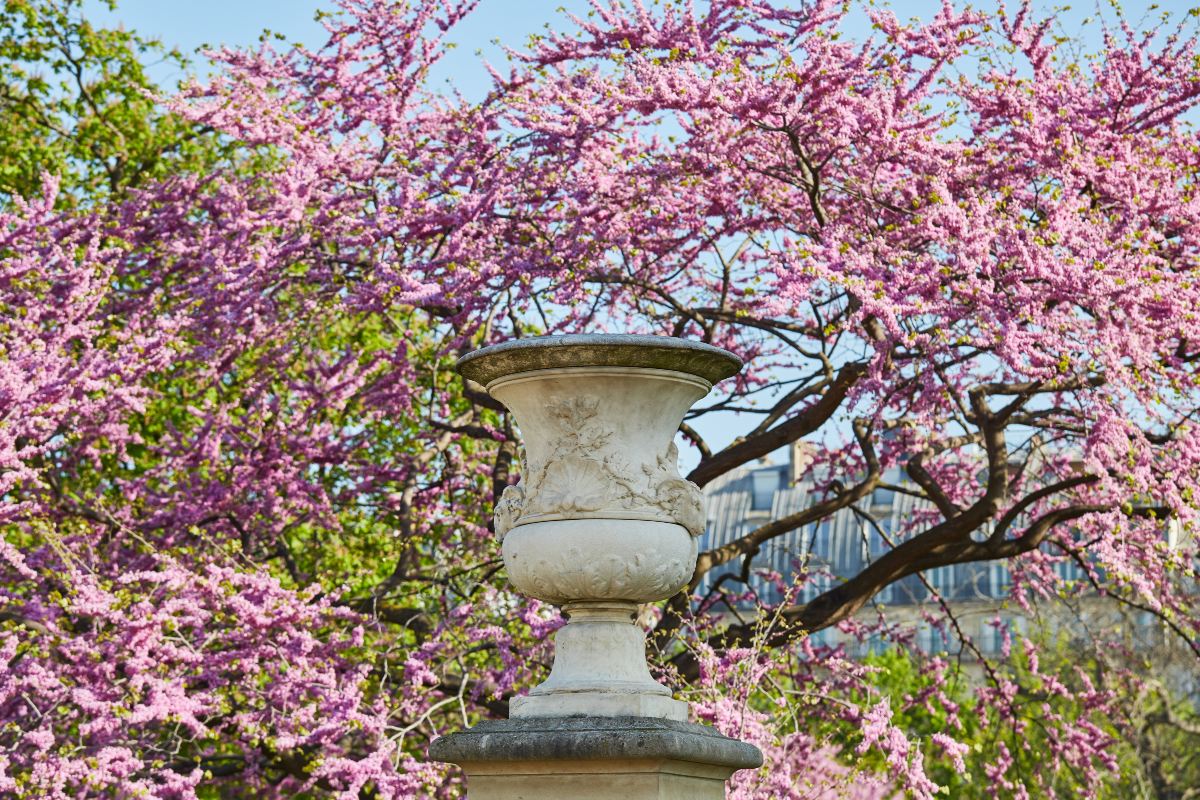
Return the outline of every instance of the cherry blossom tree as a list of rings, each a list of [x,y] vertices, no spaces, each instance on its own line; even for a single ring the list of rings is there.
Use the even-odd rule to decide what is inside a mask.
[[[986,14],[947,2],[925,23],[832,2],[606,3],[513,51],[481,103],[429,87],[428,73],[473,2],[339,0],[323,46],[214,51],[215,77],[160,97],[165,124],[212,149],[89,203],[59,203],[56,178],[12,201],[0,222],[0,564],[0,790],[32,796],[210,796],[225,791],[285,796],[453,797],[460,786],[421,757],[429,737],[505,708],[546,666],[556,612],[507,592],[489,519],[493,497],[518,477],[517,434],[504,408],[451,372],[455,356],[486,343],[525,334],[614,330],[689,336],[734,350],[750,366],[680,430],[697,455],[689,478],[702,486],[793,441],[813,443],[814,504],[701,555],[690,590],[647,614],[659,665],[704,719],[764,747],[769,768],[737,779],[737,797],[936,795],[926,762],[982,759],[991,797],[1098,796],[1116,763],[1116,693],[1086,671],[1041,672],[1035,642],[1020,642],[1021,668],[984,659],[988,679],[965,707],[948,692],[950,664],[929,659],[919,696],[889,697],[871,689],[873,669],[809,637],[825,628],[908,639],[867,604],[891,583],[945,565],[1004,560],[1014,575],[1013,601],[1024,606],[1087,590],[1151,615],[1198,658],[1194,531],[1200,478],[1197,145],[1190,118],[1200,98],[1194,19],[1106,23],[1096,53],[1083,53],[1027,5]],[[799,603],[802,569],[754,622],[728,624],[697,591],[708,573],[733,563],[744,584],[768,542],[863,502],[879,487],[917,495],[924,503],[900,531],[874,530],[880,556],[848,580]],[[727,447],[710,446],[698,418],[732,409],[745,428]],[[964,746],[970,714],[987,721],[997,735],[982,754]],[[914,708],[934,709],[945,730],[917,734],[898,721]],[[1053,566],[1075,562],[1087,581],[1064,585]],[[854,14],[870,18],[869,39],[844,32]],[[844,732],[825,742],[804,727],[821,721]],[[877,753],[887,775],[858,775]]]

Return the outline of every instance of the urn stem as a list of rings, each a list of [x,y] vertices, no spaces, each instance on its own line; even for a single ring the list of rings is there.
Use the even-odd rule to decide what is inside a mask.
[[[687,703],[672,699],[670,689],[654,680],[645,661],[645,633],[635,622],[637,603],[606,600],[571,602],[562,607],[570,622],[555,634],[556,655],[550,676],[526,697],[514,699],[510,705],[510,717],[567,716],[584,713],[595,715],[656,717],[686,721]]]

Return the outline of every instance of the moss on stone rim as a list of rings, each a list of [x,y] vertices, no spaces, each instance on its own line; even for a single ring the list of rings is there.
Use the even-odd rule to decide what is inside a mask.
[[[751,769],[762,765],[762,753],[751,744],[726,737],[708,725],[645,717],[555,717],[481,721],[472,728],[442,737],[430,744],[430,759],[454,763],[484,763],[494,761],[538,761],[631,759],[671,759],[738,769]]]
[[[673,337],[623,334],[572,334],[511,340],[469,353],[457,361],[456,369],[464,377],[484,385],[504,376],[536,370],[569,367],[640,367],[673,370],[698,376],[714,384],[737,373],[744,363],[732,353],[710,345]]]

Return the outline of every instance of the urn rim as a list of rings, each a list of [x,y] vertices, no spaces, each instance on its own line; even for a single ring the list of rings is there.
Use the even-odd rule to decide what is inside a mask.
[[[742,360],[731,352],[711,345],[675,337],[631,334],[566,334],[515,339],[474,351],[457,359],[456,370],[464,377],[485,386],[502,377],[531,371],[569,367],[639,367],[680,372],[700,377],[712,384],[736,374],[743,366]]]

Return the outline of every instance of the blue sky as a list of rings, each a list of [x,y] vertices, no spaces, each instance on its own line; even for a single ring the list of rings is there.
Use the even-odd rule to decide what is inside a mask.
[[[313,19],[317,8],[331,9],[329,0],[128,0],[118,0],[116,11],[111,13],[102,0],[85,0],[86,13],[97,23],[119,23],[191,54],[204,45],[254,45],[265,28],[285,36],[288,40],[316,47],[324,41],[324,29]],[[435,76],[440,80],[450,80],[470,97],[481,97],[488,88],[488,78],[480,66],[480,54],[497,64],[503,64],[503,55],[493,40],[521,46],[530,34],[541,31],[548,22],[566,22],[563,9],[583,14],[588,10],[587,0],[481,0],[478,8],[449,37],[459,46],[445,55]],[[1199,0],[1125,0],[1122,5],[1133,23],[1164,10],[1176,15],[1186,14]],[[890,5],[899,16],[931,17],[940,7],[940,0],[894,0]],[[1110,19],[1109,0],[1079,0],[1068,17],[1077,21],[1101,8]],[[151,74],[159,82],[170,85],[183,75],[163,69]],[[860,18],[850,31],[852,35],[866,35],[870,31]],[[1035,0],[1035,6],[1044,10],[1066,3]],[[1084,39],[1095,41],[1096,25],[1084,30]],[[195,57],[195,69],[204,71],[203,58]],[[979,6],[989,6],[989,0],[975,0]],[[1069,35],[1079,35],[1080,29],[1063,31]],[[1020,0],[1011,0],[1010,5],[1015,7]]]
[[[317,8],[331,9],[332,3],[314,0],[118,0],[116,11],[111,13],[100,0],[85,0],[85,11],[96,23],[121,23],[143,35],[158,38],[188,54],[205,45],[254,45],[265,28],[285,36],[290,41],[316,48],[324,42],[325,30],[313,19]],[[446,54],[439,66],[438,80],[450,79],[469,96],[480,96],[487,90],[487,76],[481,68],[479,52],[498,65],[503,63],[502,51],[492,42],[497,39],[509,44],[523,45],[530,34],[541,31],[546,23],[565,19],[559,8],[582,13],[588,9],[586,0],[482,0],[479,7],[449,37],[458,46]],[[169,84],[183,76],[174,72],[158,71],[152,77]],[[203,70],[202,58],[194,58],[195,68]]]

